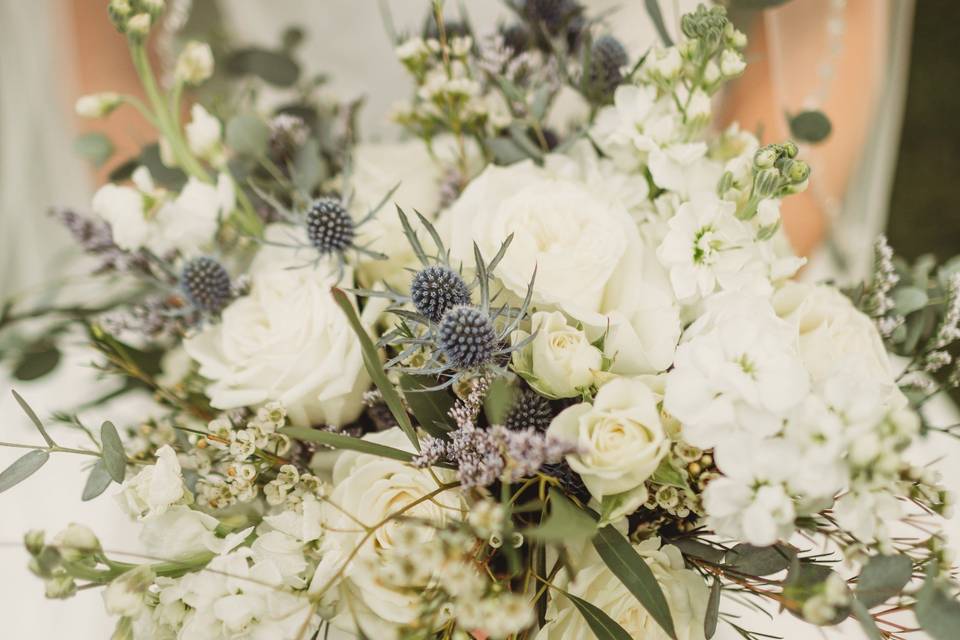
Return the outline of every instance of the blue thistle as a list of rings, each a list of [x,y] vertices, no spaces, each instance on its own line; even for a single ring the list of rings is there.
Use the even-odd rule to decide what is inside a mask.
[[[308,241],[322,254],[342,253],[352,245],[355,237],[355,230],[353,221],[349,213],[338,198],[324,197],[314,201],[307,213],[305,221]]]
[[[609,35],[605,35],[596,40],[591,48],[588,74],[587,78],[588,90],[592,99],[603,102],[610,99],[614,91],[623,79],[622,68],[626,66],[629,62],[627,51],[619,40]]]
[[[179,280],[180,288],[190,303],[197,309],[208,313],[217,314],[229,303],[232,297],[232,289],[230,277],[225,268],[215,259],[208,257],[198,257],[187,262],[182,271]]]
[[[463,305],[452,308],[444,315],[440,324],[437,345],[451,366],[458,369],[472,369],[491,362],[495,354],[497,342],[497,333],[488,313],[476,307]]]
[[[434,322],[440,322],[446,312],[456,306],[470,304],[470,292],[468,286],[459,273],[445,265],[431,265],[417,272],[412,279],[411,288],[411,299],[416,310]]]
[[[548,399],[529,389],[524,389],[518,393],[504,419],[504,426],[511,430],[520,430],[532,427],[540,431],[545,431],[549,426],[553,417],[553,412]]]

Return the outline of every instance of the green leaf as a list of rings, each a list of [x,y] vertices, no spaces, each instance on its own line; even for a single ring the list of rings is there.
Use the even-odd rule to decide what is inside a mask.
[[[542,86],[534,92],[530,110],[530,114],[532,118],[538,121],[542,120],[546,113],[550,100],[552,89],[549,83]]]
[[[767,547],[756,547],[746,543],[737,545],[726,554],[725,566],[743,574],[756,577],[768,576],[784,570],[788,568],[795,552],[779,545]]]
[[[665,47],[669,47],[673,46],[673,42],[667,30],[660,6],[658,0],[645,0],[645,5],[647,12]]]
[[[265,154],[269,140],[270,133],[267,125],[257,116],[251,113],[241,113],[232,117],[228,122],[226,128],[226,141],[229,147],[237,153],[258,157]]]
[[[52,438],[47,432],[42,423],[34,411],[27,403],[14,389],[10,391],[22,409],[37,429],[48,446],[52,447],[56,445],[56,444]]]
[[[487,139],[486,144],[494,157],[496,164],[503,166],[507,166],[525,159],[528,157],[524,150],[511,139],[506,137],[496,137]]]
[[[551,542],[561,542],[586,539],[593,537],[597,532],[597,522],[586,512],[579,508],[558,489],[551,487],[549,494],[550,512],[547,518],[537,526],[523,531],[524,535],[540,540]]]
[[[307,427],[284,427],[280,432],[296,440],[308,442],[313,442],[329,446],[335,449],[350,450],[405,462],[412,460],[413,454],[402,450],[366,440],[342,434],[314,429]]]
[[[83,490],[81,497],[83,501],[88,501],[97,497],[103,493],[111,483],[112,479],[102,458],[92,467]]]
[[[30,381],[38,379],[52,372],[57,366],[61,359],[61,353],[56,344],[46,339],[41,339],[27,347],[14,367],[13,376],[19,381]]]
[[[229,73],[236,75],[255,75],[270,84],[281,87],[289,87],[296,83],[300,74],[299,65],[285,53],[250,47],[235,51],[226,58],[224,66]]]
[[[433,437],[446,437],[447,432],[452,431],[451,420],[449,413],[454,404],[454,398],[445,390],[422,391],[436,385],[435,381],[423,376],[415,376],[407,374],[400,374],[400,386],[409,407],[421,427]]]
[[[631,636],[615,621],[599,608],[583,599],[563,591],[565,597],[569,599],[579,611],[598,640],[632,640]]]
[[[860,600],[855,598],[851,602],[851,608],[854,615],[865,634],[871,640],[883,640],[875,621],[864,604]]]
[[[895,310],[900,314],[904,316],[921,309],[927,305],[929,299],[925,291],[916,287],[911,287],[907,286],[898,288],[893,291],[892,296],[895,306]]]
[[[126,465],[126,454],[122,442],[115,426],[109,421],[105,421],[101,426],[102,459],[111,478],[118,483],[123,483],[125,477]]]
[[[514,120],[509,126],[508,131],[512,140],[526,155],[539,163],[542,162],[542,150],[531,140],[523,123],[518,120]]]
[[[179,191],[187,181],[186,175],[180,169],[173,167],[169,167],[163,163],[158,143],[154,143],[142,147],[141,152],[137,160],[138,164],[147,167],[155,183],[163,186],[175,191]]]
[[[49,452],[37,449],[30,451],[18,459],[3,471],[0,475],[0,493],[6,491],[29,477],[43,466],[49,458]]]
[[[804,111],[789,117],[789,123],[791,134],[796,138],[802,141],[812,143],[819,143],[826,139],[830,134],[832,130],[832,126],[830,121],[824,113],[818,110]]]
[[[295,185],[304,192],[312,192],[324,175],[324,165],[321,157],[320,146],[316,139],[311,138],[297,150],[293,165],[292,179]]]
[[[897,595],[910,580],[912,573],[912,561],[905,555],[879,555],[871,558],[864,567],[859,576],[855,592],[857,599],[868,609],[878,605]]]
[[[755,10],[761,10],[776,7],[791,1],[789,0],[733,0],[732,4],[734,8],[738,9]]]
[[[930,567],[923,585],[917,596],[915,611],[919,626],[935,640],[955,640],[960,637],[960,602],[950,595],[937,582],[938,565],[935,561]]]
[[[835,573],[830,567],[810,562],[801,562],[797,561],[792,564],[786,580],[783,584],[783,594],[787,599],[784,603],[785,608],[798,617],[805,620],[803,613],[803,605],[812,598],[823,593],[825,588],[824,583]],[[821,625],[826,626],[837,624],[849,615],[850,607],[839,607],[834,618]]]
[[[721,582],[718,578],[714,578],[711,588],[706,611],[704,626],[704,634],[706,639],[709,640],[715,635],[719,617],[719,607],[722,588]]]
[[[78,136],[74,141],[74,150],[81,156],[90,161],[97,167],[102,166],[114,153],[114,146],[110,139],[104,134],[100,132],[91,132]]]
[[[507,377],[502,376],[494,379],[491,383],[484,401],[484,413],[490,424],[503,424],[506,417],[514,402],[517,391],[516,388]]]
[[[667,485],[683,489],[689,488],[683,474],[673,466],[668,457],[665,457],[654,472],[651,478],[653,482],[663,485]]]
[[[384,372],[377,349],[366,330],[363,326],[347,294],[338,288],[333,288],[332,293],[336,302],[342,309],[360,342],[364,362],[369,375],[380,392],[384,401],[397,423],[417,450],[420,451],[420,443],[399,394]]]
[[[611,525],[601,528],[593,540],[593,545],[607,566],[637,599],[640,603],[672,640],[677,638],[668,603],[654,575],[649,567],[632,546],[628,540]]]
[[[722,549],[712,546],[691,538],[681,538],[674,540],[669,540],[669,544],[677,547],[685,555],[704,560],[711,563],[718,564],[722,561],[725,551]]]

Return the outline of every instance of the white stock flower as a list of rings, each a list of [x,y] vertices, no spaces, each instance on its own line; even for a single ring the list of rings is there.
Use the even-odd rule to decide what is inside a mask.
[[[809,378],[796,349],[796,332],[790,324],[776,317],[767,299],[738,293],[724,293],[708,299],[707,312],[688,328],[676,354],[674,369],[667,375],[664,409],[683,424],[684,439],[701,448],[711,448],[730,435],[743,431],[763,436],[772,435],[782,429],[784,416],[802,401],[809,389]]]
[[[705,640],[704,628],[709,592],[704,579],[696,572],[686,568],[680,550],[671,544],[660,547],[660,538],[652,538],[633,546],[647,563],[664,593],[670,610],[678,640]],[[622,627],[631,638],[647,640],[669,640],[668,635],[595,553],[591,551],[589,563],[577,572],[575,580],[571,582],[565,569],[558,578],[558,586],[600,608]],[[547,612],[548,623],[536,634],[536,640],[591,640],[596,637],[581,614],[569,599],[556,593],[551,599]]]
[[[120,502],[130,514],[142,520],[164,514],[172,505],[189,500],[190,495],[184,484],[179,461],[175,452],[169,445],[164,445],[157,451],[155,463],[145,467],[135,476],[124,481],[122,493],[118,497]]]
[[[174,74],[176,79],[187,84],[197,85],[203,82],[213,74],[214,60],[211,48],[207,43],[192,41],[186,44],[177,59]]]
[[[206,552],[221,553],[226,552],[242,542],[251,529],[221,538],[216,536],[215,531],[219,523],[215,517],[183,505],[174,505],[163,513],[147,519],[140,533],[140,539],[144,547],[151,555],[169,560],[186,559]]]
[[[648,386],[638,379],[616,378],[601,387],[592,403],[581,403],[568,408],[555,417],[548,429],[548,433],[562,440],[578,444],[579,451],[565,457],[571,468],[579,474],[593,497],[600,501],[605,497],[640,490],[669,450],[670,443],[662,426],[656,398]]]
[[[312,593],[324,592],[324,598],[337,612],[330,622],[339,629],[354,630],[358,624],[369,638],[395,638],[397,626],[414,622],[417,618],[422,602],[417,594],[408,589],[393,588],[381,578],[381,570],[396,548],[411,546],[411,535],[415,540],[412,545],[427,548],[437,533],[433,526],[399,522],[395,519],[381,526],[368,539],[354,518],[366,526],[376,525],[407,506],[406,515],[441,527],[464,518],[464,506],[456,489],[441,491],[427,501],[424,497],[437,491],[439,482],[450,482],[455,476],[452,471],[437,469],[418,469],[404,462],[352,451],[343,451],[338,454],[333,470],[334,489],[328,502],[324,503],[324,523],[326,530],[321,546],[322,560],[315,573],[310,588]],[[412,452],[412,446],[399,427],[364,436],[365,440]],[[338,580],[337,575],[359,544],[359,549]],[[331,505],[337,505],[350,511],[348,515]],[[398,536],[405,538],[402,546]]]
[[[197,102],[191,109],[191,121],[184,127],[189,149],[197,156],[215,166],[221,166],[225,159],[223,147],[221,142],[223,131],[222,123]]]
[[[260,405],[277,400],[287,409],[291,423],[298,426],[321,424],[343,425],[355,419],[362,409],[362,395],[370,382],[363,365],[358,339],[329,291],[337,281],[337,264],[325,260],[315,268],[300,268],[304,259],[288,249],[264,247],[251,266],[251,286],[249,294],[234,301],[224,310],[219,323],[208,325],[201,333],[184,341],[184,347],[200,367],[200,374],[211,381],[206,390],[213,407],[221,409]],[[363,319],[365,326],[372,326],[380,308],[375,304],[365,307]],[[284,239],[285,228],[274,225],[267,232],[267,238]],[[349,269],[345,273],[348,282],[351,276]]]
[[[146,201],[143,193],[134,187],[124,186],[107,183],[98,189],[93,198],[92,210],[110,225],[113,240],[121,249],[132,251],[139,249],[145,245],[151,232],[151,227],[146,217]]]
[[[657,88],[649,85],[640,87],[623,83],[615,91],[613,105],[602,108],[598,113],[591,135],[604,153],[612,158],[621,169],[633,170],[646,162],[648,153],[673,142],[682,129],[679,114],[668,98],[657,99]]]
[[[707,147],[703,142],[676,144],[652,150],[649,156],[649,167],[654,183],[663,189],[674,192],[684,198],[690,198],[695,194],[712,192],[716,187],[723,170],[719,163],[706,157]]]
[[[515,351],[513,355],[514,370],[524,376],[532,386],[543,395],[554,398],[574,397],[580,395],[581,390],[593,385],[595,374],[601,370],[603,355],[599,349],[591,344],[584,331],[569,325],[563,312],[534,312],[531,323],[531,332],[536,335],[525,348]],[[515,344],[531,336],[526,331],[516,331],[512,339]]]
[[[714,291],[718,288],[725,290],[748,290],[763,292],[771,288],[765,276],[763,266],[752,249],[753,233],[750,227],[735,217],[736,204],[721,200],[712,194],[700,193],[681,205],[675,215],[668,220],[669,231],[656,251],[660,261],[668,270],[675,295],[682,301],[693,301]]]

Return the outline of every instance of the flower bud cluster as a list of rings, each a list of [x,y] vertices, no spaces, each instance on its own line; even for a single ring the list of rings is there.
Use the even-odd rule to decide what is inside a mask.
[[[108,7],[108,16],[118,31],[125,34],[132,39],[139,42],[145,39],[153,25],[162,13],[165,7],[165,0],[110,0]]]
[[[78,589],[74,578],[97,567],[101,550],[100,541],[90,529],[83,525],[72,523],[59,533],[50,544],[46,544],[44,532],[39,530],[29,531],[24,538],[24,544],[31,557],[28,565],[31,572],[44,580],[46,597],[54,599],[65,599],[73,596]]]

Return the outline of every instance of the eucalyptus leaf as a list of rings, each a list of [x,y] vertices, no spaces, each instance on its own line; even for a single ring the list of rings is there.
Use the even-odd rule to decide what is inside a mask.
[[[101,459],[92,467],[84,487],[81,497],[83,501],[89,501],[101,495],[108,487],[111,483],[112,479],[103,459]]]
[[[294,160],[292,176],[294,184],[301,190],[305,192],[311,192],[324,175],[324,164],[322,160],[319,142],[315,139],[311,138],[297,150]]]
[[[47,445],[52,447],[56,444],[44,427],[42,423],[34,411],[16,390],[11,390],[11,392],[17,402],[39,432]]]
[[[677,547],[684,555],[689,556],[717,564],[721,562],[724,555],[725,551],[691,538],[681,538],[674,540],[670,540],[669,543]]]
[[[506,417],[514,402],[516,395],[517,389],[506,376],[501,376],[496,378],[491,382],[483,404],[484,413],[490,424],[503,424]]]
[[[425,377],[402,374],[399,383],[407,403],[420,426],[429,434],[435,437],[446,437],[447,432],[452,431],[451,420],[449,413],[454,404],[454,399],[447,390],[437,390],[423,391],[436,385],[435,381]]]
[[[502,166],[507,166],[526,159],[528,157],[524,150],[511,139],[507,137],[496,137],[487,139],[486,143],[494,157],[495,163]]]
[[[234,116],[226,123],[226,141],[230,148],[237,153],[258,157],[265,154],[269,140],[270,133],[267,125],[257,116],[251,113],[241,113]]]
[[[61,352],[55,344],[47,340],[41,340],[28,347],[20,357],[18,361],[14,366],[13,377],[20,381],[30,381],[38,379],[52,372],[57,366],[61,360]]]
[[[102,459],[106,469],[112,479],[118,483],[123,483],[125,477],[126,465],[126,454],[120,437],[115,426],[109,421],[105,421],[101,427]]]
[[[659,0],[645,0],[645,4],[646,10],[653,24],[665,47],[670,47],[674,44],[666,27],[663,15],[659,4]]]
[[[917,596],[915,612],[920,627],[935,640],[955,640],[960,637],[960,603],[945,590],[936,580],[938,569],[937,563],[933,562],[930,567],[923,585]]]
[[[588,539],[594,536],[598,531],[597,522],[587,513],[578,507],[564,495],[562,491],[551,487],[549,494],[550,513],[542,523],[535,527],[524,530],[522,534],[536,539],[551,542],[562,542]]]
[[[875,621],[864,604],[860,600],[855,598],[851,602],[851,610],[869,640],[884,640],[877,626]]]
[[[30,451],[15,461],[0,474],[0,493],[6,491],[29,477],[42,467],[49,460],[49,452],[42,450],[36,449]]]
[[[385,403],[399,426],[417,450],[420,451],[420,443],[398,392],[384,372],[377,349],[363,325],[350,299],[344,291],[334,288],[332,294],[337,302],[360,341],[362,354],[365,366],[368,373],[381,394]]]
[[[615,621],[599,608],[585,600],[563,591],[565,597],[577,608],[598,640],[632,640],[631,636]]]
[[[650,568],[625,537],[612,525],[607,525],[601,529],[593,539],[593,545],[606,565],[628,589],[670,638],[677,640],[674,624],[666,598]]]
[[[905,316],[923,308],[927,305],[929,299],[927,293],[920,288],[907,286],[908,287],[899,287],[892,292],[892,296],[897,313]]]
[[[509,127],[508,131],[512,140],[528,157],[533,159],[538,163],[542,162],[542,150],[533,142],[528,134],[527,129],[521,121],[515,120]]]
[[[405,462],[409,462],[414,456],[409,452],[359,438],[342,434],[305,427],[285,427],[279,431],[295,440],[317,443],[341,450],[350,450]]]
[[[725,565],[735,571],[749,576],[760,577],[767,576],[778,573],[788,568],[794,554],[792,550],[778,545],[767,547],[756,547],[746,543],[737,545],[726,554]]]
[[[868,609],[878,605],[897,595],[910,580],[912,573],[912,561],[906,555],[879,555],[871,558],[864,567],[858,579],[855,593],[858,600]]]
[[[704,634],[706,639],[710,640],[715,634],[719,618],[719,607],[722,588],[721,582],[718,578],[714,578],[710,591],[706,612],[704,626]]]
[[[296,83],[300,75],[299,65],[285,52],[279,52],[253,47],[235,50],[226,58],[224,66],[227,71],[235,75],[255,75],[270,84],[281,87],[289,87]]]
[[[110,139],[104,134],[100,132],[91,132],[78,136],[74,141],[74,150],[81,156],[90,161],[97,167],[102,166],[113,154],[115,150],[114,146]]]
[[[802,141],[815,144],[823,141],[829,136],[832,130],[832,126],[828,117],[822,112],[818,110],[811,110],[801,112],[789,117],[789,123],[791,134],[796,138]]]

